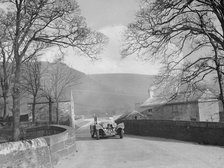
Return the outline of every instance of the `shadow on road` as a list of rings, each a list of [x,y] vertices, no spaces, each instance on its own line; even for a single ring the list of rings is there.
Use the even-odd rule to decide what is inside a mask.
[[[79,141],[97,141],[96,138],[92,138],[88,136],[82,135],[84,136],[78,135],[77,134],[76,140]],[[120,138],[116,136],[114,137],[101,137],[98,141],[106,140],[113,139],[120,139]]]

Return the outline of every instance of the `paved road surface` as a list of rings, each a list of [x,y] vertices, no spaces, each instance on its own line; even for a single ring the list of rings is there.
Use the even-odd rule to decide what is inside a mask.
[[[201,145],[179,141],[148,137],[130,136],[125,136],[124,139],[114,138],[109,138],[97,140],[90,138],[89,130],[89,126],[85,125],[78,130],[77,137],[77,149],[78,151],[75,156],[66,159],[59,163],[56,168],[224,168],[224,148],[221,147]]]

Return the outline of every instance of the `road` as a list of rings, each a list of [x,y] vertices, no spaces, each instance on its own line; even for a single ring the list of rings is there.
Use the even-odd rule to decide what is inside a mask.
[[[58,164],[56,168],[125,168],[224,168],[224,148],[215,146],[209,146],[173,140],[169,140],[160,138],[147,137],[133,136],[129,136],[125,135],[124,139],[119,139],[119,137],[106,138],[98,140],[90,138],[89,129],[88,123],[80,128],[77,132],[77,152],[75,156],[66,159],[62,161]]]

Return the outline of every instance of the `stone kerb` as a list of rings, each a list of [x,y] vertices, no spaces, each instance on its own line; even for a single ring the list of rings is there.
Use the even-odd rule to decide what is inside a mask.
[[[52,132],[57,134],[45,136],[39,138],[31,139],[23,140],[25,141],[9,142],[0,144],[0,167],[3,168],[51,168],[58,163],[59,160],[69,155],[74,154],[76,150],[75,139],[75,130],[72,128],[67,126],[51,125],[47,127],[44,127],[48,133],[51,128]],[[37,135],[45,129],[37,128],[31,128],[31,130],[35,130],[39,132]],[[57,133],[60,131],[62,133]]]

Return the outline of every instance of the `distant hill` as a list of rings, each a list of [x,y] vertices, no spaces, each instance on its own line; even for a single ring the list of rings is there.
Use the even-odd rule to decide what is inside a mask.
[[[92,115],[95,113],[101,115],[106,115],[120,114],[128,111],[132,111],[134,109],[135,103],[143,102],[148,96],[148,89],[152,84],[153,80],[153,76],[148,75],[128,74],[96,74],[92,75],[88,75],[84,76],[80,85],[73,87],[73,95],[75,99],[75,104],[77,108],[77,114],[87,114]]]
[[[127,74],[99,74],[87,75],[82,72],[78,71],[67,66],[66,64],[60,63],[60,69],[63,70],[69,69],[73,75],[78,76],[79,79],[75,85],[71,89],[73,94],[75,106],[75,111],[77,115],[86,115],[93,116],[94,113],[100,116],[119,114],[134,110],[135,103],[143,102],[148,96],[148,90],[152,84],[154,76],[149,75]],[[48,69],[52,69],[55,64],[47,63],[42,63],[42,70]],[[70,97],[70,88],[66,90],[66,95],[62,98],[68,100]]]
[[[148,95],[148,90],[153,83],[154,76],[152,75],[133,74],[95,74],[91,75],[88,75],[90,78],[96,81],[109,87],[114,89],[121,94],[130,95],[137,95],[147,97]]]

